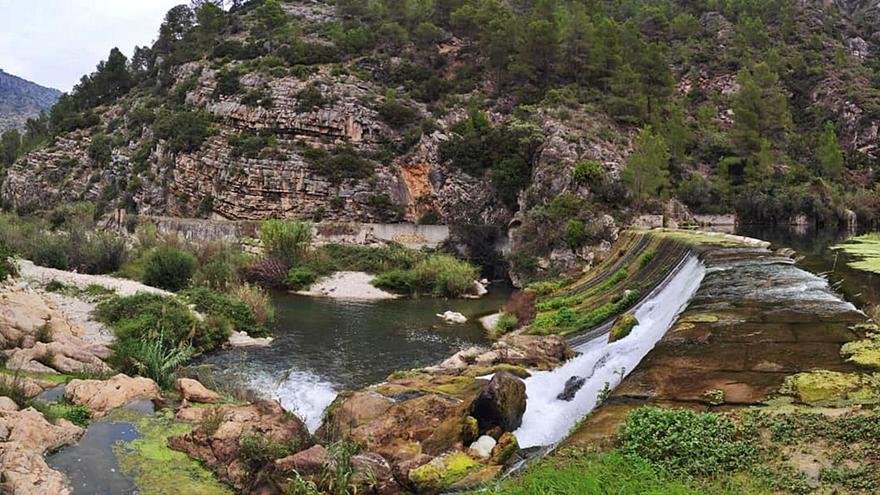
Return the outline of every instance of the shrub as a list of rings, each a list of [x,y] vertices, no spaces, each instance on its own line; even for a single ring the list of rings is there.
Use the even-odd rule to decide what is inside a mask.
[[[217,75],[216,84],[213,94],[215,98],[217,97],[236,94],[241,91],[241,84],[239,78],[239,72],[234,69],[228,69],[224,67]]]
[[[161,109],[154,123],[153,128],[156,138],[167,140],[169,148],[172,152],[191,152],[197,150],[212,132],[211,125],[211,116],[206,112],[185,110],[187,109],[173,110]]]
[[[299,267],[292,267],[289,271],[284,283],[286,286],[292,289],[297,290],[305,289],[312,285],[318,278],[317,274],[313,271],[307,268]]]
[[[588,237],[584,223],[578,219],[569,219],[565,226],[564,235],[566,243],[570,249],[574,250],[581,246],[585,242]]]
[[[0,239],[0,284],[9,277],[13,277],[17,275],[17,267],[14,261],[13,253],[4,240]]]
[[[172,291],[177,291],[187,287],[195,271],[197,263],[195,257],[189,252],[170,246],[161,246],[152,251],[147,258],[144,270],[143,282],[148,285]]]
[[[282,287],[284,284],[284,280],[287,276],[288,268],[286,264],[277,258],[272,256],[266,256],[254,262],[246,268],[244,278],[247,282],[269,287]]]
[[[238,272],[236,267],[231,261],[224,259],[215,259],[201,265],[194,275],[193,280],[194,284],[216,290],[222,290],[234,284],[238,281]]]
[[[729,418],[711,413],[698,413],[681,409],[663,409],[646,407],[637,409],[630,413],[624,423],[620,436],[622,452],[640,457],[674,474],[700,476],[711,476],[735,471],[746,466],[756,452],[754,442],[745,438]]]
[[[203,287],[186,290],[180,293],[180,297],[193,306],[196,311],[205,315],[217,317],[227,320],[231,326],[231,330],[244,331],[250,333],[265,333],[265,329],[260,329],[255,314],[245,302],[231,295],[214,291]]]
[[[439,297],[458,297],[472,291],[474,286],[473,282],[477,275],[476,268],[472,265],[448,255],[435,254],[417,263],[410,270],[393,270],[379,275],[373,283],[378,287],[396,292],[416,295],[421,294],[429,294]]]
[[[502,313],[499,317],[495,326],[495,334],[502,335],[508,333],[513,330],[518,326],[518,320],[516,316],[512,314],[508,313]]]
[[[339,184],[348,179],[367,179],[374,175],[375,163],[361,156],[357,150],[349,146],[338,146],[330,152],[316,148],[309,148],[303,151],[303,155],[312,170],[334,184]]]
[[[112,329],[119,344],[142,338],[156,338],[159,334],[163,334],[168,345],[180,347],[190,342],[195,353],[211,350],[223,343],[228,336],[224,329],[208,325],[208,321],[202,322],[196,316],[181,300],[175,297],[148,293],[139,293],[132,296],[111,298],[99,304],[96,311],[97,318]]]
[[[277,220],[268,220],[263,222],[260,228],[260,238],[267,254],[280,260],[290,266],[295,265],[302,257],[308,248],[312,240],[312,224],[308,222]]]
[[[576,163],[574,168],[573,177],[576,183],[580,185],[591,186],[600,183],[605,177],[605,170],[601,163],[594,160],[584,160]]]
[[[287,444],[282,443],[268,435],[256,433],[245,433],[239,439],[238,459],[245,465],[256,471],[262,466],[267,463],[287,456],[297,451],[299,446],[293,443]]]
[[[252,336],[260,336],[268,333],[269,328],[275,319],[275,311],[270,296],[266,291],[259,287],[248,284],[243,284],[233,288],[232,295],[242,302],[249,308],[255,319],[257,326],[249,332]]]
[[[37,265],[62,270],[67,270],[69,266],[69,261],[65,243],[58,235],[46,236],[40,243],[35,243],[31,256],[33,262]]]

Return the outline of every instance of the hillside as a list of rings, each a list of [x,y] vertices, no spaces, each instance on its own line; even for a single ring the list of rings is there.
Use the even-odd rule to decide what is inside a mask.
[[[46,112],[53,106],[61,94],[57,89],[47,88],[7,73],[0,69],[0,132],[12,129],[24,129],[27,120],[39,116],[41,112]]]
[[[225,11],[206,1],[196,10],[180,6],[169,12],[153,47],[141,47],[129,61],[117,49],[69,95],[63,97],[8,170],[0,192],[4,206],[27,211],[67,201],[93,200],[103,213],[119,207],[131,213],[238,219],[294,217],[318,220],[474,224],[513,228],[514,268],[521,273],[551,272],[538,256],[563,265],[591,259],[591,248],[614,238],[619,227],[637,213],[671,210],[686,221],[689,213],[737,212],[744,222],[796,222],[832,226],[855,215],[865,225],[876,221],[880,212],[877,184],[880,122],[880,68],[875,4],[860,1],[776,0],[765,2],[657,1],[539,1],[455,0],[424,4],[341,0],[336,3],[254,0]]]

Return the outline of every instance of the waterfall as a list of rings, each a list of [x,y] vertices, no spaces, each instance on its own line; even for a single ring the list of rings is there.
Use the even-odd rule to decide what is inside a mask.
[[[254,390],[269,391],[269,398],[278,400],[284,409],[294,413],[304,421],[310,432],[314,433],[321,424],[324,410],[330,405],[337,395],[334,385],[326,380],[309,371],[290,370],[281,382],[266,373],[260,373],[251,379],[251,386]]]
[[[687,305],[699,287],[706,270],[695,255],[690,255],[670,278],[634,309],[634,313],[639,322],[627,337],[609,345],[607,333],[579,345],[575,348],[580,354],[555,370],[533,372],[532,376],[526,379],[527,406],[522,425],[515,433],[521,448],[548,445],[561,441],[573,426],[596,406],[597,398],[606,391],[613,389],[625,378],[664,335]],[[583,377],[587,380],[571,401],[564,401],[557,398],[567,380],[573,376]]]

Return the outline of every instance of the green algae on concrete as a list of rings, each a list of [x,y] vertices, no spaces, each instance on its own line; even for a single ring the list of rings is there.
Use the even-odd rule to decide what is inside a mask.
[[[880,274],[880,233],[873,233],[855,237],[843,243],[833,246],[832,249],[843,251],[852,259],[846,264],[853,269]]]
[[[172,411],[160,411],[155,416],[139,417],[134,423],[140,436],[129,442],[115,444],[114,449],[122,471],[133,479],[141,495],[173,495],[189,493],[204,495],[232,495],[231,489],[219,482],[209,470],[183,453],[171,450],[167,444],[167,437],[189,433],[192,429],[189,425],[175,421]]]
[[[803,403],[811,405],[826,406],[842,406],[858,404],[875,404],[880,403],[880,374],[845,373],[825,370],[824,369],[787,376],[780,392],[784,394],[793,396]]]

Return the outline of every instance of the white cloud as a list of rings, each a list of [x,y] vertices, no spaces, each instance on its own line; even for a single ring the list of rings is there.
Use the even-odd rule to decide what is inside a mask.
[[[93,71],[99,61],[106,58],[112,48],[117,47],[130,57],[135,45],[150,44],[155,38],[165,13],[173,6],[188,2],[180,0],[0,0],[0,67],[8,72],[43,85],[69,91],[82,75]]]

